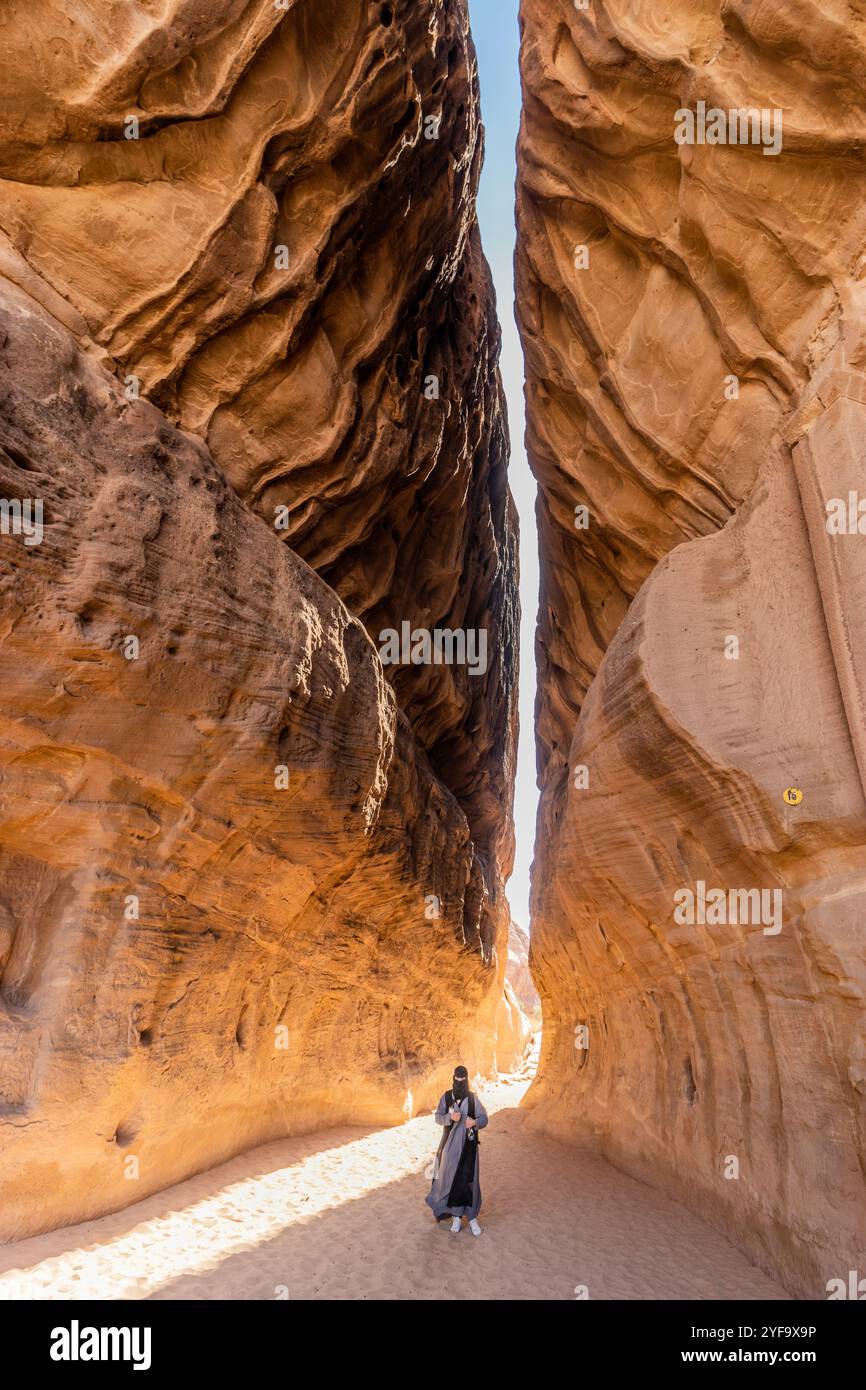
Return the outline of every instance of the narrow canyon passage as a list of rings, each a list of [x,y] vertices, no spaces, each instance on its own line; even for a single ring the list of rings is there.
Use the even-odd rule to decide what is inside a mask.
[[[436,1134],[429,1114],[388,1130],[343,1127],[267,1144],[112,1215],[23,1241],[0,1251],[0,1298],[258,1300],[435,1300],[784,1299],[788,1296],[717,1232],[661,1193],[624,1175],[596,1156],[531,1132],[529,1113],[516,1109],[530,1081],[526,1072],[479,1088],[492,1117],[482,1144],[483,1235],[476,1241],[465,1227],[458,1237],[429,1217],[422,1203]]]

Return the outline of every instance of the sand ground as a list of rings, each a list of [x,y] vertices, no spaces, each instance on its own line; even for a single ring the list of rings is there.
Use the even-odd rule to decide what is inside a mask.
[[[482,1142],[482,1237],[437,1226],[423,1200],[430,1186],[424,1175],[439,1138],[430,1115],[384,1131],[346,1127],[267,1144],[107,1217],[0,1247],[0,1299],[315,1299],[328,1300],[575,1299],[581,1285],[593,1299],[774,1299],[788,1296],[721,1236],[675,1202],[620,1173],[601,1159],[525,1131],[525,1115],[516,1108],[530,1080],[525,1077],[478,1088],[492,1116]]]

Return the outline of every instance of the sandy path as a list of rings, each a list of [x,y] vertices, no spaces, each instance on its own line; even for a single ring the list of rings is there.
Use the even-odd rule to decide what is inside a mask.
[[[458,1237],[434,1222],[423,1201],[429,1185],[422,1176],[439,1136],[429,1115],[387,1131],[342,1128],[267,1144],[113,1215],[0,1248],[0,1299],[164,1298],[171,1299],[575,1299],[575,1286],[586,1285],[590,1299],[786,1298],[785,1293],[716,1232],[660,1193],[619,1173],[601,1159],[524,1132],[525,1116],[516,1109],[528,1081],[479,1088],[493,1117],[481,1144],[484,1236],[474,1239],[465,1228]]]

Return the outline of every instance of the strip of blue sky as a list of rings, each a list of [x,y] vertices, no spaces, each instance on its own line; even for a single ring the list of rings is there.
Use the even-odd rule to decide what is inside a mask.
[[[486,154],[478,201],[478,214],[484,248],[492,269],[503,336],[502,371],[508,406],[512,444],[511,486],[521,521],[521,600],[522,604],[520,721],[521,727],[515,806],[517,855],[509,892],[514,918],[528,926],[529,872],[534,840],[537,799],[533,721],[536,681],[534,651],[534,634],[538,595],[538,568],[535,512],[536,485],[530,473],[524,449],[523,360],[513,314],[513,261],[515,241],[514,190],[516,171],[515,147],[520,117],[518,0],[469,0],[470,16],[478,60],[483,120],[486,132]]]

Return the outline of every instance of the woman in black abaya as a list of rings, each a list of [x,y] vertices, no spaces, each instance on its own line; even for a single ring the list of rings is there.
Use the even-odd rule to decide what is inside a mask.
[[[488,1124],[488,1115],[481,1101],[469,1088],[467,1068],[458,1065],[453,1074],[452,1089],[441,1096],[435,1115],[435,1121],[445,1129],[435,1163],[432,1186],[426,1200],[438,1221],[451,1217],[451,1233],[460,1233],[463,1216],[467,1217],[473,1235],[480,1236],[481,1228],[477,1220],[481,1205],[478,1132]]]

